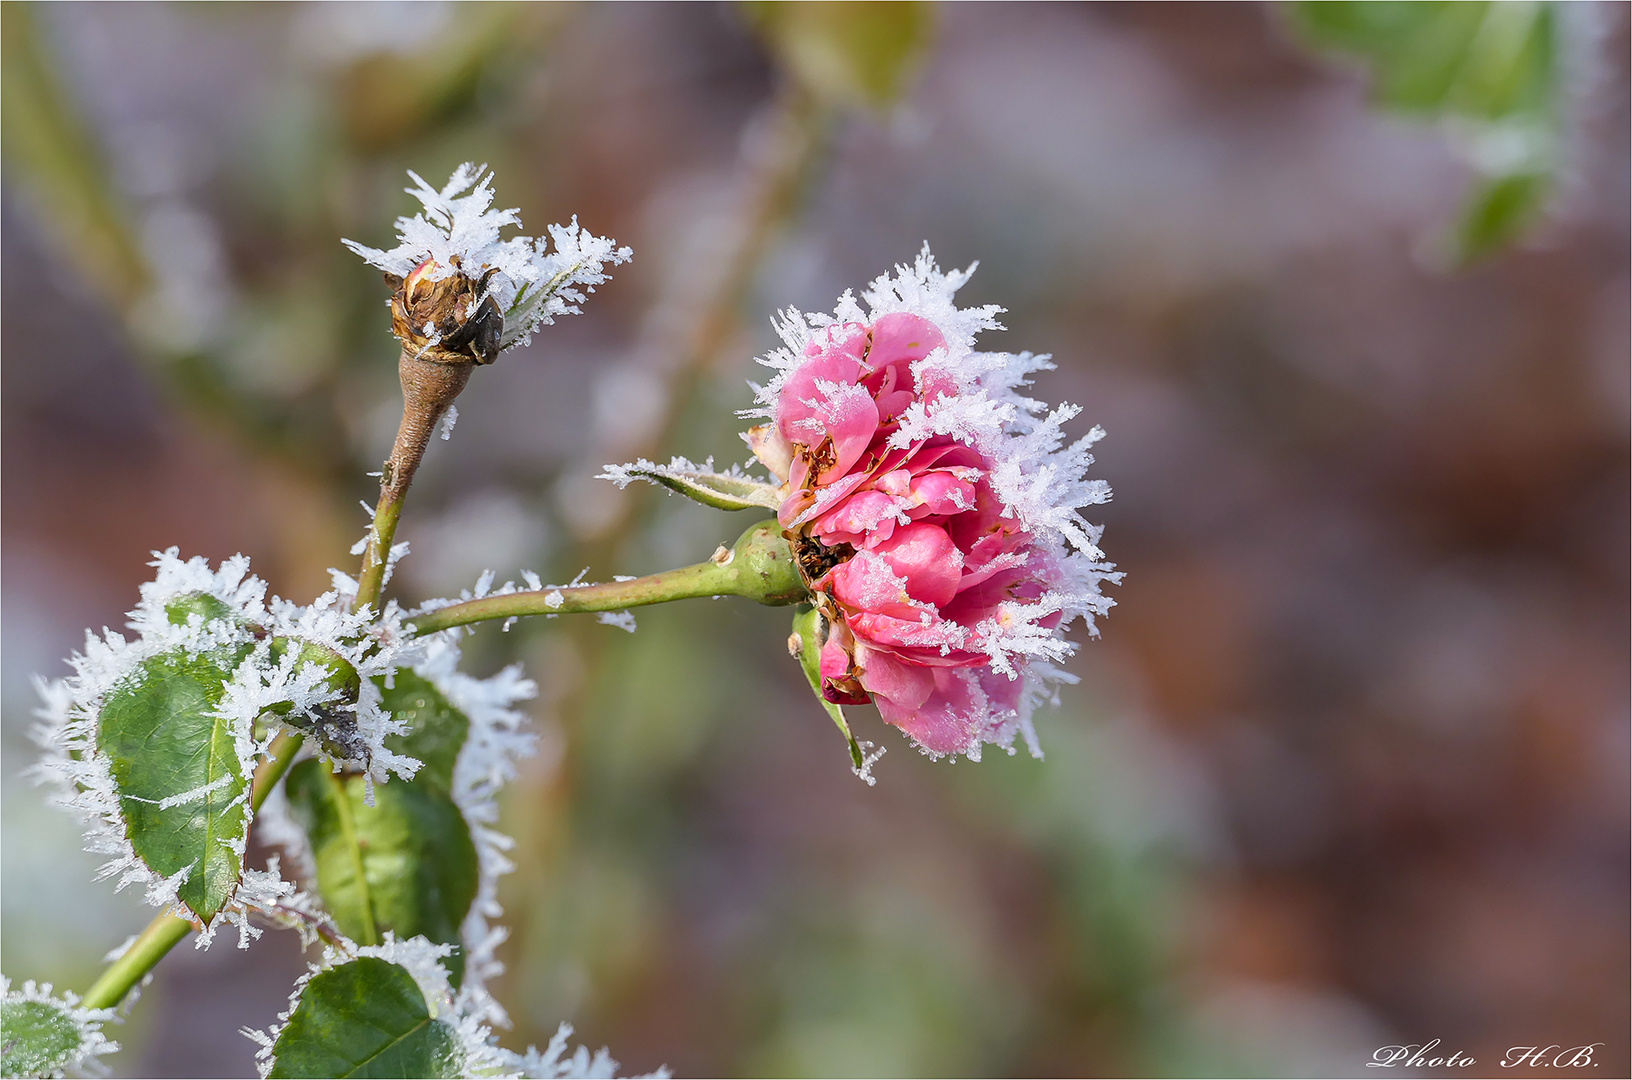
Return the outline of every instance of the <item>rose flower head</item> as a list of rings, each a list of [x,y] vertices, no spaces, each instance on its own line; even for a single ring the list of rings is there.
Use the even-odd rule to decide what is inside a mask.
[[[495,197],[486,165],[461,164],[440,192],[410,170],[415,187],[404,189],[424,205],[421,214],[397,219],[398,246],[382,251],[345,239],[345,246],[382,271],[395,292],[390,301],[393,331],[412,356],[444,363],[491,363],[501,351],[529,343],[534,330],[559,315],[577,313],[586,293],[608,279],[604,267],[628,261],[631,250],[580,229],[575,216],[570,225],[549,225],[549,239],[514,236],[500,240],[500,229],[521,224],[518,209],[491,210]]]
[[[1046,356],[975,351],[976,334],[1000,328],[997,307],[958,309],[952,298],[973,271],[942,273],[926,247],[914,265],[876,279],[858,300],[847,291],[832,315],[804,315],[790,308],[775,321],[785,345],[761,361],[777,373],[757,394],[764,422],[743,437],[781,484],[778,514],[818,611],[820,693],[831,704],[872,704],[930,755],[963,754],[976,759],[987,742],[1012,750],[1017,734],[1038,754],[1030,711],[1068,676],[1054,666],[1075,651],[1065,632],[1078,619],[1096,636],[1095,620],[1114,604],[1099,587],[1120,577],[1098,547],[1101,528],[1082,519],[1080,508],[1110,500],[1109,485],[1085,477],[1100,428],[1068,444],[1061,426],[1081,411],[1071,404],[1050,409],[1020,392],[1033,372],[1053,368]]]

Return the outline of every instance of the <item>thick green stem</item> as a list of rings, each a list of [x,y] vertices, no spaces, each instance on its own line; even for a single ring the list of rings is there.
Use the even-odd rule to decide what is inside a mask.
[[[121,957],[110,965],[84,995],[84,1006],[88,1008],[108,1008],[117,1006],[137,983],[176,945],[180,943],[195,926],[192,922],[166,912],[155,917]],[[268,750],[268,757],[257,769],[252,782],[251,795],[251,811],[258,811],[273,788],[290,766],[303,741],[303,736],[285,730],[274,739]]]
[[[688,598],[731,595],[747,597],[768,605],[785,605],[805,599],[807,591],[792,552],[774,519],[751,526],[730,549],[723,548],[707,562],[623,581],[575,587],[559,587],[487,597],[446,606],[411,620],[415,633],[424,634],[481,621],[527,616],[612,611]]]
[[[292,764],[304,740],[303,734],[286,730],[277,735],[268,748],[268,756],[257,769],[252,782],[251,801],[252,811],[258,812],[273,788]]]
[[[87,1008],[109,1008],[117,1006],[137,983],[177,944],[194,928],[189,921],[166,913],[155,918],[144,930],[119,959],[110,966],[84,995],[83,1006]]]

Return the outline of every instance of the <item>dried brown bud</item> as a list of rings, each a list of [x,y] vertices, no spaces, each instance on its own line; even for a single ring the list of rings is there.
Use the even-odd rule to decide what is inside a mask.
[[[388,273],[384,277],[394,290],[391,306],[393,332],[403,344],[406,354],[421,360],[445,364],[492,363],[498,356],[505,318],[495,299],[488,292],[488,283],[497,270],[491,269],[474,279],[464,274],[455,260],[452,273],[438,280],[427,280],[437,266],[428,258],[404,279]]]

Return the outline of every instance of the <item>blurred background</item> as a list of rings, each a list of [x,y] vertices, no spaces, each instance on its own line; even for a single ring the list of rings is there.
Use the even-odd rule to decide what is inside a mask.
[[[92,878],[97,861],[27,779],[34,673],[57,678],[88,627],[120,626],[156,547],[220,559],[242,550],[276,593],[306,601],[346,567],[400,410],[383,283],[338,241],[387,242],[410,167],[437,183],[461,160],[487,161],[533,231],[570,216],[636,250],[587,306],[472,379],[452,441],[433,445],[401,526],[413,549],[391,587],[408,601],[468,588],[484,568],[603,579],[698,560],[749,523],[652,491],[620,494],[592,474],[635,455],[746,456],[735,435],[775,307],[820,310],[930,242],[944,266],[982,265],[962,299],[1009,308],[987,347],[1054,354],[1040,397],[1077,402],[1109,432],[1094,471],[1114,485],[1104,546],[1128,576],[1062,707],[1038,719],[1047,757],[930,763],[866,709],[853,722],[888,751],[868,789],[783,648],[789,613],[721,601],[641,611],[635,636],[590,620],[533,621],[473,637],[468,662],[481,675],[518,660],[539,683],[540,751],[504,804],[519,869],[505,880],[507,1046],[544,1042],[562,1019],[636,1071],[667,1063],[680,1075],[1359,1075],[1377,1046],[1438,1040],[1491,1070],[1508,1046],[1604,1042],[1589,1075],[1628,1075],[1628,7],[1618,4],[1473,6],[1471,77],[1424,86],[1414,63],[1445,64],[1446,35],[1340,4],[1321,16],[1265,5],[144,4],[6,5],[3,16],[3,952],[6,974],[80,989],[151,910]],[[272,1023],[304,961],[290,936],[271,934],[248,949],[176,950],[119,1031],[118,1076],[253,1076],[252,1046],[236,1029]]]

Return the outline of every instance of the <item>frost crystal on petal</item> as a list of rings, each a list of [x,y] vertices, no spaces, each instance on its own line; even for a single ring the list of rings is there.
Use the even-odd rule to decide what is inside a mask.
[[[1110,500],[1110,486],[1086,475],[1101,428],[1070,442],[1063,427],[1082,411],[1074,404],[1052,408],[1023,394],[1033,374],[1053,368],[1047,357],[976,350],[976,335],[1001,328],[998,306],[959,309],[953,298],[975,270],[942,272],[925,246],[915,262],[878,278],[858,297],[846,291],[831,314],[808,315],[790,308],[772,320],[785,345],[760,361],[776,373],[755,395],[760,406],[743,414],[768,420],[743,436],[757,457],[782,483],[778,512],[827,628],[821,658],[821,693],[830,705],[872,702],[927,753],[978,756],[988,742],[1012,751],[1017,737],[1038,754],[1031,711],[1064,676],[1056,666],[1076,651],[1065,631],[1078,619],[1096,637],[1095,621],[1114,605],[1100,587],[1121,578],[1099,548],[1101,529],[1081,516],[1083,508]]]

